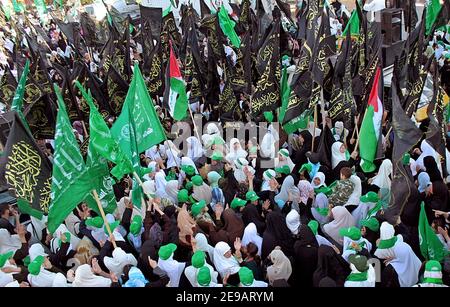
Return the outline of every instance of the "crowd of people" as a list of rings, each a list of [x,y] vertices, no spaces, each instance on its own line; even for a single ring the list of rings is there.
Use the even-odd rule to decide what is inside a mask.
[[[5,287],[322,287],[444,287],[450,285],[450,256],[446,255],[443,261],[425,259],[421,252],[419,233],[419,214],[423,202],[429,223],[446,250],[450,250],[449,164],[442,163],[450,154],[441,157],[424,135],[415,148],[405,155],[403,162],[416,181],[407,205],[402,211],[396,222],[387,221],[384,214],[392,201],[393,160],[393,133],[384,122],[382,134],[383,159],[375,160],[376,168],[372,173],[362,171],[355,127],[347,129],[342,121],[333,121],[323,112],[315,122],[311,116],[308,127],[288,135],[278,129],[272,112],[264,114],[269,128],[259,132],[262,138],[241,139],[225,137],[221,133],[225,126],[223,122],[208,123],[203,131],[193,126],[192,135],[185,140],[186,147],[182,150],[173,145],[178,134],[172,130],[173,121],[157,100],[156,108],[169,140],[150,148],[140,155],[141,165],[149,170],[143,177],[144,202],[140,208],[132,204],[133,179],[130,175],[113,185],[118,208],[104,218],[84,203],[80,203],[53,234],[47,231],[45,215],[41,220],[20,212],[15,205],[0,204],[0,286]],[[72,67],[75,54],[73,47],[64,40],[57,24],[50,20],[43,28],[47,31],[51,52],[47,57],[50,80],[61,85],[62,79],[53,64]],[[15,33],[9,21],[6,28],[0,29],[0,42],[4,47],[0,55],[0,64],[3,74],[8,68],[17,79],[19,63],[28,57],[30,49],[26,42],[19,42],[22,53],[13,60]],[[449,33],[442,31],[436,33],[426,52],[438,61],[443,86],[446,90],[450,68]],[[86,65],[101,81],[105,74],[101,66],[100,49],[83,55]],[[329,153],[330,166],[320,162],[318,150],[322,134],[331,135],[333,142],[323,151]],[[201,103],[193,103],[190,107],[193,113],[202,115],[204,123],[219,119],[214,112],[200,107]],[[251,100],[242,93],[237,111],[246,122],[250,120]],[[142,62],[142,46],[136,37],[131,37],[130,52],[131,60]],[[290,70],[294,75],[299,43],[289,36]],[[72,126],[80,145],[87,138],[81,122],[76,120]],[[52,162],[53,140],[41,141],[48,159]],[[331,20],[338,36],[349,17]],[[236,55],[231,46],[223,46],[232,63]],[[33,35],[31,27],[18,18],[28,35]],[[207,38],[199,45],[206,60]],[[222,81],[224,69],[219,62],[218,71]],[[425,120],[419,127],[426,132],[427,124]],[[115,119],[112,115],[107,120],[111,126]],[[35,16],[28,14],[29,19],[38,22]],[[269,163],[273,166],[265,169],[263,163]]]

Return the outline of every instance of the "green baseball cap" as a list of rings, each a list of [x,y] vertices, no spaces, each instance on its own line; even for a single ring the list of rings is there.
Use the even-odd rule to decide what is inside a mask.
[[[255,201],[259,199],[259,196],[253,191],[248,191],[246,194],[246,200],[249,201]]]
[[[44,256],[40,255],[39,254],[28,266],[28,270],[30,274],[34,275],[38,275],[40,272],[41,267],[45,260]]]
[[[364,272],[368,270],[369,268],[367,261],[367,259],[365,256],[356,254],[351,254],[348,259],[349,259],[349,262],[354,265],[359,272]]]
[[[361,220],[360,225],[368,228],[373,231],[377,231],[379,228],[380,227],[379,222],[376,218],[372,217],[373,218]]]
[[[135,215],[133,218],[132,222],[130,225],[130,232],[135,236],[139,234],[142,228],[143,223],[141,215]]]
[[[309,174],[312,170],[312,165],[310,163],[306,163],[302,165],[299,171],[299,173],[303,172],[305,169]]]
[[[206,255],[204,251],[197,250],[193,255],[191,259],[192,266],[195,268],[200,268],[204,266],[205,265],[205,261]]]
[[[278,153],[286,157],[289,157],[289,152],[288,150],[283,148],[284,149],[280,149]]]
[[[236,198],[233,199],[231,203],[231,208],[236,209],[234,208],[241,207],[242,207],[246,205],[247,201],[236,197]]]
[[[250,286],[253,282],[254,280],[253,271],[246,267],[241,267],[238,273],[240,280],[241,284],[242,284],[245,286]]]
[[[1,268],[6,264],[7,260],[8,260],[15,254],[13,253],[15,252],[11,251],[0,255],[0,268]]]
[[[212,158],[211,156],[212,160],[217,161],[221,161],[223,158],[223,156],[221,152],[217,151],[215,151],[212,156]]]
[[[185,203],[189,201],[189,194],[187,189],[183,189],[179,191],[177,197],[179,203]]]
[[[430,260],[426,262],[425,269],[426,272],[436,272],[440,273],[442,271],[442,267],[439,261],[434,260]]]
[[[348,237],[353,240],[359,240],[361,237],[361,233],[359,228],[353,226],[352,227],[346,228],[341,228],[339,231],[339,235],[343,237]]]
[[[191,165],[182,165],[181,168],[182,172],[183,170],[187,175],[191,176],[195,174],[195,168]]]
[[[192,190],[193,186],[193,185],[192,181],[190,181],[185,184],[185,188],[189,191]]]
[[[366,194],[360,197],[360,201],[364,203],[375,203],[379,201],[379,199],[378,194],[372,191],[371,191]]]
[[[88,227],[89,226],[97,228],[101,228],[102,227],[104,222],[102,217],[98,216],[96,217],[87,219],[85,223]]]
[[[166,260],[170,258],[170,257],[174,252],[177,249],[177,245],[173,244],[174,243],[170,243],[168,244],[160,247],[160,248],[158,252],[158,256],[163,260]]]
[[[209,286],[209,285],[211,281],[211,276],[210,271],[208,267],[204,266],[205,267],[200,268],[197,274],[197,281],[199,285],[204,286]]]
[[[317,221],[315,220],[311,220],[308,224],[308,226],[314,234],[315,235],[317,235],[319,225]]]
[[[278,173],[287,174],[285,175],[290,174],[290,169],[288,165],[284,165],[284,166],[276,168],[275,169],[276,172]]]
[[[191,212],[194,217],[198,215],[205,206],[206,208],[206,202],[205,200],[201,200],[198,202],[193,204],[191,208]]]
[[[191,180],[194,185],[197,186],[201,186],[203,184],[203,180],[201,176],[200,175],[197,175],[193,176]]]

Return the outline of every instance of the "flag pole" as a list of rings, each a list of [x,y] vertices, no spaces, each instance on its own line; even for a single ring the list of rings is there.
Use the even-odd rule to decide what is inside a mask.
[[[199,141],[201,142],[201,139],[198,132],[197,127],[195,123],[195,122],[192,111],[189,105],[188,107],[192,121],[193,122],[194,130],[196,134]]]
[[[314,142],[316,135],[317,118],[318,114],[317,113],[317,103],[314,107],[314,127],[312,141],[312,145],[311,152],[314,152]]]
[[[112,243],[114,248],[117,248],[117,246],[109,224],[107,220],[97,192],[94,188],[92,191],[92,195],[93,194],[95,200],[96,200],[99,210],[103,219],[108,232]]]

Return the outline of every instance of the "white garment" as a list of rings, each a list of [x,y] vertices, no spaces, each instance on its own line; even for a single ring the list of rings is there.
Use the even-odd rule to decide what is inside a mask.
[[[315,235],[317,241],[319,246],[323,246],[321,245],[333,247],[333,245],[329,240],[322,236],[317,234],[318,235]]]
[[[372,244],[366,239],[362,237],[358,240],[352,240],[352,239],[348,237],[344,237],[343,242],[343,251],[342,256],[348,263],[349,261],[349,256],[353,254],[357,254],[355,250],[349,248],[353,242],[354,243],[355,243],[366,249],[370,252],[372,248]]]
[[[360,202],[358,206],[358,207],[355,208],[352,213],[351,213],[355,220],[357,224],[357,226],[360,226],[360,222],[368,217],[367,215],[370,210],[374,208],[377,204],[378,203],[366,203]]]
[[[343,144],[342,142],[334,142],[332,145],[331,152],[332,150],[332,166],[333,170],[341,161],[347,161],[346,154],[341,152],[340,149]]]
[[[389,177],[392,173],[393,168],[392,163],[389,159],[384,159],[380,167],[378,173],[374,178],[373,176],[372,185],[378,186],[381,190],[381,188],[390,189],[391,187],[391,180]]]
[[[198,233],[195,237],[197,249],[203,251],[208,254],[211,261],[212,262],[214,263],[214,247],[210,246],[205,235],[201,233]]]
[[[180,151],[176,147],[173,143],[173,142],[169,140],[164,142],[164,146],[166,149],[167,162],[166,163],[167,168],[178,167],[181,163],[179,156]]]
[[[118,277],[120,277],[123,273],[123,268],[127,265],[132,264],[130,265],[136,266],[137,264],[137,260],[132,254],[126,253],[119,247],[118,247],[114,249],[112,253],[112,257],[104,257],[104,263],[107,268]]]
[[[354,189],[347,202],[346,205],[355,205],[359,204],[360,198],[362,194],[362,187],[360,178],[356,175],[352,175],[350,178],[350,180],[353,184]]]
[[[18,235],[10,235],[10,233],[5,229],[0,229],[0,254],[2,254],[7,253],[11,251],[15,252],[17,250],[21,248],[22,244]]]
[[[439,159],[439,155],[428,142],[427,140],[422,140],[420,148],[422,153],[418,158],[416,161],[416,165],[420,167],[422,170],[426,171],[423,161],[425,157],[430,156],[434,157],[434,158],[439,169],[440,171],[441,169],[441,164]]]
[[[389,248],[385,248],[381,249],[378,247],[374,254],[377,258],[381,259],[394,258],[395,256],[394,250],[395,246],[396,245],[403,241],[403,237],[401,235],[397,235],[397,240],[395,243],[395,245]],[[387,222],[383,222],[380,227],[380,239],[383,240],[388,240],[393,238],[395,234],[395,230],[393,226]]]
[[[145,156],[149,158],[154,161],[155,161],[158,159],[162,159],[164,152],[164,145],[160,145],[158,149],[158,147],[156,144],[145,151]]]
[[[291,198],[290,200],[293,205],[297,206],[299,201],[300,196],[300,192],[297,186],[295,186],[294,179],[290,174],[289,176],[288,176],[284,179],[280,192],[274,197],[275,201],[279,200],[280,199],[286,202],[289,200],[289,194],[290,192],[292,200]]]
[[[317,189],[323,186],[326,187],[325,178],[326,180],[325,174],[322,172],[317,172],[313,178],[312,179],[311,184],[314,189]],[[314,182],[314,178],[315,180],[317,177],[320,181],[320,184],[316,185]]]
[[[188,145],[187,152],[187,156],[194,161],[195,160],[203,156],[204,153],[203,148],[200,142],[197,137],[191,136],[186,139],[186,141]]]
[[[184,273],[187,278],[193,287],[199,287],[197,280],[197,276],[199,269],[192,266],[188,266],[184,271]],[[207,263],[205,263],[205,265],[210,271],[211,278],[211,282],[216,283],[217,283],[217,280],[218,274],[214,269],[212,266]]]
[[[376,274],[374,269],[372,265],[369,264],[369,268],[367,274],[367,280],[365,281],[345,281],[344,286],[345,287],[375,287],[376,279]],[[352,271],[352,273],[360,273],[353,264],[349,264]]]
[[[230,246],[222,241],[217,243],[214,249],[214,265],[217,270],[222,278],[229,274],[234,274],[238,272],[240,268],[238,261],[232,256],[228,258],[225,257],[224,254],[231,250]]]
[[[279,135],[277,131],[275,129],[271,123],[268,128],[268,132],[264,135],[263,139],[260,145],[260,152],[262,157],[274,159],[276,155],[275,143],[279,140]]]
[[[41,266],[39,274],[37,275],[28,274],[27,278],[29,283],[31,287],[52,287],[53,285],[54,279],[56,278],[57,274],[61,274],[62,275],[61,273],[54,273],[49,271],[45,269]]]
[[[318,221],[321,226],[329,221],[329,217],[320,214],[317,209],[321,209],[328,208],[328,200],[327,196],[323,193],[319,193],[316,197],[313,203],[311,210],[312,216],[313,214],[314,219]]]
[[[248,154],[245,150],[243,150],[241,145],[238,139],[236,138],[232,138],[230,141],[229,153],[226,155],[226,159],[231,162],[234,163],[234,161],[240,158],[246,158]],[[238,149],[235,149],[233,145],[238,144]]]
[[[178,200],[177,196],[179,191],[178,188],[178,181],[176,180],[171,180],[169,181],[168,181],[165,188],[167,197],[172,203],[176,205],[178,204]]]
[[[91,267],[87,264],[83,264],[77,268],[75,272],[75,276],[74,280],[72,284],[73,287],[110,287],[112,281],[108,278],[107,278],[93,274]]]
[[[183,272],[185,267],[185,263],[183,262],[179,262],[173,259],[173,253],[168,259],[164,260],[160,258],[159,258],[158,262],[158,266],[164,271],[166,272],[170,280],[170,287],[178,287],[181,275]]]
[[[346,208],[341,206],[337,206],[332,209],[333,221],[324,225],[324,232],[328,235],[335,241],[340,244],[343,244],[343,238],[340,236],[339,231],[342,228],[347,228],[356,225],[355,221],[353,217]]]
[[[295,235],[298,234],[299,228],[301,224],[300,220],[300,216],[298,212],[294,209],[290,209],[292,210],[287,214],[286,219],[286,224],[289,229],[291,232],[291,233]]]
[[[155,174],[155,178],[156,192],[157,196],[162,197],[167,197],[166,190],[166,186],[167,182],[165,178],[165,174],[164,171],[160,171]]]
[[[262,237],[258,235],[256,226],[254,223],[250,223],[245,227],[244,232],[242,239],[242,246],[246,246],[250,243],[251,243],[255,244],[258,248],[258,252],[256,253],[260,256],[261,255],[262,245]]]
[[[397,242],[393,248],[395,257],[389,264],[391,264],[397,273],[399,281],[401,287],[411,287],[417,283],[418,279],[419,271],[421,266],[421,262],[417,256],[416,256],[411,248],[407,243],[403,242]]]
[[[196,166],[194,162],[188,157],[182,157],[181,162],[181,166],[187,166],[189,165],[193,167],[195,171],[196,174],[198,174],[198,171]],[[182,173],[184,174],[183,170]]]

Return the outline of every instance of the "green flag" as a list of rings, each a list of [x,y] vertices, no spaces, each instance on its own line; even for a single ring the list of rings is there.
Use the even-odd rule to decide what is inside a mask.
[[[346,36],[349,30],[352,36],[356,36],[360,34],[360,22],[358,14],[356,9],[354,10],[353,10],[352,14],[342,34],[342,36]]]
[[[431,0],[431,1],[426,8],[426,20],[425,18],[426,34],[428,35],[431,33],[433,26],[442,8],[441,0]]]
[[[9,19],[10,21],[11,15],[11,7],[9,3],[4,3],[2,0],[1,7],[2,11],[3,11],[5,16],[8,22]]]
[[[120,115],[111,129],[112,136],[116,139],[124,153],[132,160],[134,169],[139,170],[139,153],[143,152],[154,145],[161,143],[166,139],[164,130],[155,111],[153,103],[150,97],[138,65],[134,65],[134,74]]]
[[[310,109],[306,109],[304,112],[299,115],[283,125],[283,129],[285,132],[289,134],[297,131],[300,129],[302,130],[307,128],[312,116],[312,112]],[[293,92],[292,95],[296,95]]]
[[[290,86],[288,83],[288,81],[287,66],[284,66],[282,71],[281,88],[281,106],[279,116],[279,122],[282,123],[284,118],[289,101],[291,90]]]
[[[15,12],[18,13],[20,13],[24,11],[24,8],[22,3],[18,3],[17,0],[12,0],[13,7]]]
[[[44,0],[34,0],[35,5],[40,18],[42,19],[43,15],[47,13],[47,8]]]
[[[99,155],[108,160],[116,164],[116,166],[111,170],[111,174],[118,179],[120,179],[126,174],[132,173],[133,169],[130,160],[123,152],[116,141],[112,137],[111,133],[102,116],[97,109],[89,92],[89,95],[77,80],[75,84],[81,92],[84,98],[87,102],[90,108],[90,116],[89,120],[90,132],[90,147],[92,146]]]
[[[22,73],[15,92],[11,106],[11,110],[15,110],[18,114],[24,125],[27,129],[29,131],[31,131],[23,113],[23,100],[25,92],[25,89],[27,81],[27,77],[30,70],[29,68],[30,64],[29,60],[27,59],[24,69]]]
[[[422,201],[421,205],[421,209],[419,219],[419,237],[420,249],[423,256],[426,260],[433,260],[442,261],[446,255],[446,251],[444,246],[435,233],[431,226],[429,225],[427,217],[425,211],[424,204]]]
[[[55,83],[54,87],[57,98],[59,110],[57,115],[57,119],[55,133],[55,149],[53,163],[51,197],[51,203],[48,216],[48,228],[50,233],[53,233],[75,207],[87,197],[92,188],[92,182],[79,149],[79,146],[73,133],[73,131],[60,90]]]
[[[222,3],[222,5],[218,14],[220,26],[223,32],[230,40],[230,41],[234,47],[239,48],[241,43],[239,36],[236,33],[234,28],[236,24],[233,20],[231,20],[226,9]]]

